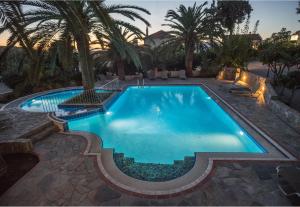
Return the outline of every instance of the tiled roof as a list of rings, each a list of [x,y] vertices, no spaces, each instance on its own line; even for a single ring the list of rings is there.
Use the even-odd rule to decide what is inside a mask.
[[[168,32],[161,30],[157,32],[150,35],[146,37],[145,38],[145,39],[149,38],[154,39],[163,39],[171,37],[171,36]]]

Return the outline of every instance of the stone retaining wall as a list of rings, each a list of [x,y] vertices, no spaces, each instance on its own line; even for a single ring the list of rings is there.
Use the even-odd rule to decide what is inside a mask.
[[[260,89],[256,90],[262,95],[258,97],[258,101],[261,102],[266,105],[275,113],[282,119],[284,120],[291,126],[299,132],[300,132],[300,113],[287,105],[280,101],[277,94],[270,83],[267,79],[249,72],[236,70],[237,74],[235,79],[240,81],[238,82],[242,82],[250,88],[252,89],[256,87],[254,85],[258,84]],[[226,76],[223,74],[227,72],[226,71],[222,71],[222,75],[221,72],[218,77],[219,79]]]
[[[17,139],[15,140],[9,140],[4,142],[0,142],[0,153],[3,154],[20,153],[31,153],[33,150],[33,145],[30,139]]]

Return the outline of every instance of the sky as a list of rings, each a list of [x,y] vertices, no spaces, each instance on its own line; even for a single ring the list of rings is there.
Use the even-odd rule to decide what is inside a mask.
[[[300,30],[300,22],[297,21],[300,20],[300,15],[296,15],[296,9],[298,5],[298,1],[294,0],[287,0],[283,1],[273,0],[250,0],[253,10],[251,14],[250,23],[250,31],[252,31],[255,23],[258,19],[260,22],[257,33],[258,32],[264,39],[270,36],[274,32],[278,32],[282,27],[286,27],[289,30],[293,32]],[[164,21],[167,10],[172,9],[174,10],[179,7],[180,4],[184,4],[186,6],[192,6],[195,1],[185,0],[122,0],[107,0],[107,4],[131,4],[143,7],[151,12],[151,16],[144,15],[151,24],[151,28],[149,28],[149,34],[153,33],[159,30],[168,30],[168,27],[162,25]],[[139,22],[134,23],[139,27],[145,31],[145,27],[143,23]],[[198,0],[197,3],[200,4],[204,2]]]
[[[281,28],[285,27],[289,30],[293,32],[300,30],[300,22],[297,21],[300,20],[300,15],[296,15],[296,9],[298,5],[298,1],[294,0],[250,0],[253,10],[251,14],[250,23],[250,27],[249,31],[252,31],[255,23],[257,20],[261,20],[257,31],[264,39],[270,36],[272,33],[280,31]],[[150,23],[149,34],[151,34],[162,29],[163,30],[168,30],[168,27],[161,25],[164,23],[164,19],[165,15],[170,8],[174,10],[179,7],[180,4],[187,6],[193,5],[195,1],[185,0],[117,0],[107,0],[106,3],[109,4],[125,4],[136,5],[145,8],[151,12],[151,15],[143,15]],[[0,35],[0,45],[5,45],[6,43],[7,33]],[[134,22],[134,24],[144,31],[146,30],[146,26],[140,21]],[[197,3],[199,4],[203,2],[198,0]]]

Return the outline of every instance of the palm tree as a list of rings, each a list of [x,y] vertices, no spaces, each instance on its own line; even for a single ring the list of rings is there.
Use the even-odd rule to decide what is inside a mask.
[[[209,42],[212,43],[217,41],[217,37],[224,33],[221,26],[215,17],[216,8],[212,5],[211,9],[205,8],[207,1],[199,6],[196,5],[196,3],[191,7],[186,8],[184,5],[180,5],[177,11],[171,10],[167,12],[165,21],[169,22],[162,25],[169,26],[172,30],[168,32],[174,36],[165,44],[170,45],[174,45],[179,47],[184,46],[185,56],[185,62],[186,72],[188,76],[192,76],[193,57],[196,44],[197,45],[205,45]]]
[[[119,33],[121,34],[122,40],[117,36],[111,35],[107,35],[102,39],[101,48],[95,48],[93,54],[95,61],[99,61],[103,62],[103,64],[107,65],[111,65],[116,68],[120,79],[124,81],[125,75],[125,62],[132,62],[139,70],[142,66],[140,59],[139,53],[139,48],[137,44],[138,41],[143,39],[143,32],[137,28],[131,26],[131,29],[122,27],[118,27]],[[99,42],[97,41],[94,43],[99,44]]]
[[[79,55],[79,64],[82,75],[83,85],[85,89],[90,89],[94,88],[93,61],[90,52],[91,33],[98,39],[100,44],[102,44],[103,38],[106,34],[114,35],[116,38],[121,36],[116,28],[116,25],[121,25],[125,27],[132,27],[132,25],[126,22],[113,19],[110,15],[115,13],[122,15],[132,20],[137,19],[142,20],[145,24],[150,25],[144,18],[139,15],[136,11],[140,11],[145,13],[150,14],[147,10],[139,7],[127,5],[117,5],[107,6],[104,4],[104,0],[96,1],[80,0],[82,1],[26,1],[25,4],[33,6],[32,10],[26,13],[28,24],[37,23],[36,30],[40,30],[42,34],[47,34],[45,41],[48,45],[56,36],[63,34],[66,30],[71,33],[75,41]]]
[[[26,58],[29,58],[30,62],[30,69],[26,71],[27,78],[24,82],[25,89],[27,85],[35,86],[39,80],[39,73],[41,70],[43,59],[43,50],[42,46],[37,49],[35,47],[39,41],[31,35],[36,31],[32,29],[28,29],[26,24],[21,2],[19,1],[2,1],[0,4],[0,9],[2,16],[2,26],[0,29],[0,34],[5,33],[3,32],[8,32],[9,35],[7,41],[7,46],[0,55],[0,60],[6,56],[9,50],[13,48],[17,43],[23,48],[25,52]],[[21,59],[24,60],[25,56]]]

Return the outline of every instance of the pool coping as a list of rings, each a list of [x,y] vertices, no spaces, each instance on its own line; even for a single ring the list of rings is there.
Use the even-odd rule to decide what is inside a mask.
[[[215,162],[220,161],[254,161],[291,162],[298,161],[298,159],[259,128],[250,121],[237,110],[217,94],[205,84],[201,83],[197,84],[166,84],[169,85],[186,86],[188,85],[201,87],[221,108],[231,116],[233,120],[249,133],[259,144],[266,148],[265,143],[262,144],[262,141],[266,142],[274,148],[277,154],[273,151],[261,154],[255,153],[251,154],[247,153],[215,153],[195,152],[195,164],[192,169],[182,176],[175,179],[163,182],[156,182],[144,181],[133,178],[123,173],[116,165],[113,158],[113,149],[106,148],[102,148],[102,139],[96,135],[86,132],[79,131],[73,132],[62,132],[68,134],[81,135],[87,139],[87,146],[84,155],[91,156],[91,155],[96,156],[96,161],[99,170],[104,179],[113,186],[128,193],[144,197],[157,198],[162,198],[175,196],[192,189],[204,182],[212,171]],[[60,119],[49,113],[49,118],[60,125],[61,129],[66,130],[67,121]],[[131,86],[137,86],[127,84],[123,89],[121,93],[127,88]],[[151,84],[146,86],[158,86],[164,84]],[[257,140],[257,134],[257,132],[262,139]],[[256,133],[255,137],[253,136],[253,132]],[[248,129],[244,127],[248,125]],[[269,151],[269,146],[267,148]]]
[[[1,110],[3,110],[10,107],[12,105],[16,103],[18,104],[15,107],[20,109],[24,111],[27,111],[23,109],[22,109],[21,105],[28,100],[31,99],[37,98],[44,95],[48,95],[53,93],[66,91],[73,90],[80,90],[84,89],[83,86],[73,86],[69,87],[59,88],[43,91],[35,93],[20,97],[14,100],[3,105],[0,109]],[[29,111],[26,112],[35,113],[52,113],[50,112],[30,111]],[[100,87],[95,87],[95,89],[103,89]],[[104,88],[103,90],[105,90]]]

